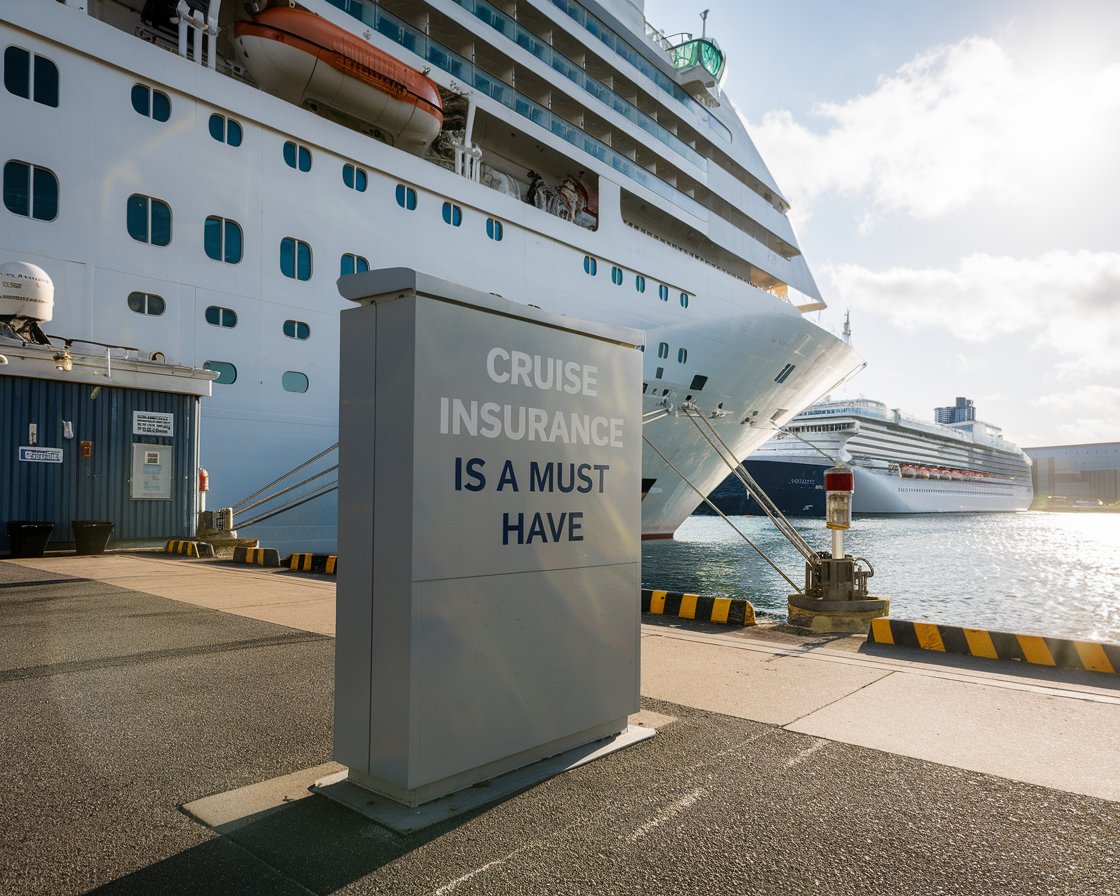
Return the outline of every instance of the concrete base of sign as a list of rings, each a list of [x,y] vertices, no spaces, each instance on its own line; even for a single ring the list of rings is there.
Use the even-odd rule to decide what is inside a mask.
[[[788,624],[821,633],[867,633],[872,619],[889,615],[890,599],[875,597],[863,600],[839,601],[823,601],[796,595],[788,595]]]
[[[411,807],[373,792],[351,779],[361,775],[345,770],[317,781],[311,789],[398,833],[408,834],[516,794],[553,777],[655,736],[657,730],[632,724],[615,735],[578,746],[561,753],[423,804]]]

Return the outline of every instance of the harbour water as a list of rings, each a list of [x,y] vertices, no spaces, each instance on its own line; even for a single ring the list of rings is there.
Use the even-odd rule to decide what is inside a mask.
[[[869,559],[875,571],[868,590],[890,598],[892,617],[1017,632],[1120,642],[1120,514],[1030,512],[1006,514],[939,514],[857,517],[846,536],[846,552]],[[788,584],[719,516],[691,516],[671,540],[643,542],[642,573],[643,587],[750,598],[760,620],[785,621]],[[804,581],[804,563],[764,517],[732,517],[733,522],[799,585]],[[830,535],[822,520],[795,519],[794,526],[819,550],[830,550]]]

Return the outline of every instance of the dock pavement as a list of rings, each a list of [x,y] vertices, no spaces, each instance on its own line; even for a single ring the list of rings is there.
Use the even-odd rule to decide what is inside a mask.
[[[308,790],[309,784],[331,771],[334,581],[324,577],[153,554],[115,552],[91,557],[63,554],[0,561],[0,889],[3,894],[626,894],[1057,894],[1120,895],[1120,677],[867,645],[857,636],[797,636],[771,626],[742,629],[645,616],[641,631],[641,712],[631,721],[657,728],[658,736],[556,777],[514,796],[410,835],[396,834]]]

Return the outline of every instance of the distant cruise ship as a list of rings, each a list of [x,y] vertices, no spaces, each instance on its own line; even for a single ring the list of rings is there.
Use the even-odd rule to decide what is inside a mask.
[[[203,402],[200,456],[210,475],[209,507],[231,506],[337,440],[339,276],[379,267],[407,267],[562,314],[645,329],[644,408],[650,415],[643,471],[643,532],[668,537],[695,507],[695,492],[667,463],[705,492],[719,484],[724,468],[689,415],[702,414],[740,457],[759,447],[767,431],[751,422],[779,425],[860,367],[852,349],[803,317],[824,305],[789,224],[787,204],[723,90],[724,51],[708,36],[666,36],[648,24],[638,0],[384,0],[248,0],[8,0],[0,6],[5,134],[0,262],[23,261],[43,267],[56,286],[55,316],[48,333],[140,348],[140,355],[217,371],[213,397]],[[245,531],[274,546],[327,551],[336,545],[336,497],[330,493]]]
[[[935,409],[935,422],[925,422],[872,400],[825,401],[812,405],[744,461],[748,472],[786,515],[824,516],[823,471],[840,459],[855,470],[854,513],[901,513],[1019,511],[1029,508],[1034,495],[1029,461],[1023,451],[1003,438],[998,428],[975,419],[973,401],[958,396],[954,405]],[[710,496],[724,514],[761,514],[758,505],[746,496],[742,482],[730,475]]]

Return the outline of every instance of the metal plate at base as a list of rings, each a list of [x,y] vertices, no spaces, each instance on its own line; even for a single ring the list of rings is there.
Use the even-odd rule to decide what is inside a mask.
[[[413,833],[450,818],[512,796],[555,776],[657,735],[656,729],[632,725],[613,737],[601,739],[556,755],[417,807],[409,807],[367,790],[349,780],[345,770],[316,781],[311,790],[345,806],[398,833],[405,834]]]

